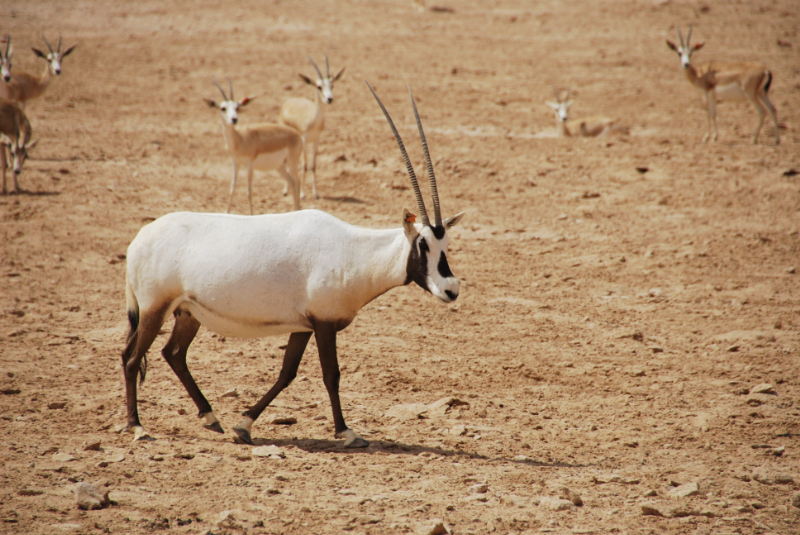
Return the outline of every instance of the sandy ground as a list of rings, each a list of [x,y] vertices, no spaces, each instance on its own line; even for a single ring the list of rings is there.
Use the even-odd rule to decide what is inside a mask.
[[[62,32],[65,46],[79,44],[46,95],[26,108],[39,142],[21,177],[23,194],[0,197],[0,533],[354,533],[428,533],[439,518],[455,533],[798,533],[800,518],[791,498],[798,490],[800,311],[800,180],[790,169],[800,170],[800,11],[792,0],[733,2],[649,1],[441,1],[453,11],[418,10],[409,2],[147,2],[10,0],[0,5],[0,20],[16,46],[14,70],[39,71],[44,65],[28,49]],[[419,169],[421,157],[405,86],[416,93],[438,175],[444,216],[466,211],[465,223],[451,232],[450,266],[463,284],[458,302],[446,306],[414,285],[395,289],[369,304],[339,338],[344,416],[373,444],[363,451],[344,450],[336,439],[313,339],[297,380],[253,426],[257,445],[277,446],[283,456],[260,458],[250,446],[235,443],[230,428],[276,379],[286,338],[225,340],[202,328],[189,353],[189,365],[226,428],[226,436],[203,430],[190,399],[159,354],[167,335],[155,341],[139,413],[156,442],[136,443],[118,429],[126,422],[120,354],[126,330],[124,279],[126,247],[145,223],[172,211],[223,212],[230,188],[230,161],[224,150],[218,115],[201,101],[219,96],[210,79],[232,78],[237,96],[258,96],[240,115],[242,124],[274,120],[285,98],[313,96],[296,73],[313,74],[306,52],[321,61],[327,51],[332,69],[347,68],[327,113],[318,161],[320,200],[303,201],[353,224],[374,228],[399,227],[403,208],[415,206],[398,150],[363,80],[371,81],[390,110]],[[675,24],[694,25],[694,40],[708,43],[695,58],[763,61],[775,75],[770,94],[779,112],[781,144],[775,147],[768,119],[758,146],[749,143],[758,116],[745,103],[719,106],[720,142],[704,146],[705,110],[663,41],[674,38]],[[572,87],[574,116],[604,114],[633,127],[630,138],[557,139],[553,112],[544,105],[554,84]],[[258,173],[253,187],[257,213],[281,213],[292,207],[278,175]],[[81,512],[71,492],[78,481],[108,486],[111,507]],[[430,404],[445,397],[462,402],[440,411],[412,405],[412,420],[391,417],[398,405]],[[562,486],[583,498],[581,507],[558,501]],[[248,211],[242,182],[233,200],[236,214]],[[296,417],[295,425],[271,425],[275,415]]]

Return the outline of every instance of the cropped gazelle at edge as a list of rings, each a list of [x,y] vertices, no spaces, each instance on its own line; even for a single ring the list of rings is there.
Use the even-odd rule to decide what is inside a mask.
[[[175,315],[175,324],[169,340],[161,352],[194,401],[207,429],[223,433],[222,427],[186,366],[186,352],[201,325],[226,337],[259,337],[290,334],[281,370],[275,385],[247,412],[233,431],[245,442],[252,445],[252,424],[273,399],[293,381],[312,332],[316,338],[324,382],[330,398],[336,437],[345,439],[344,447],[364,447],[369,444],[346,425],[339,398],[339,369],[336,342],[338,333],[349,325],[362,307],[390,289],[414,282],[444,302],[453,302],[459,295],[459,282],[449,269],[446,255],[449,238],[446,231],[459,222],[464,213],[442,220],[433,166],[416,107],[411,96],[430,180],[433,200],[434,223],[429,220],[415,174],[397,130],[380,100],[375,96],[390,125],[406,165],[422,221],[416,224],[414,216],[404,209],[401,228],[382,230],[354,227],[324,212],[313,210],[250,217],[223,214],[171,213],[142,228],[128,248],[126,288],[130,333],[122,357],[126,385],[127,427],[139,438],[149,437],[140,424],[137,401],[137,374],[144,382],[147,352],[169,314]]]

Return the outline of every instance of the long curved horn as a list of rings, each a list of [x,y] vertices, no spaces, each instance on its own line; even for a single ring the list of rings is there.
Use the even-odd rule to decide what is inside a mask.
[[[691,46],[691,42],[692,27],[693,29],[692,25],[690,25],[686,40],[686,46],[689,47]]]
[[[212,77],[212,80],[221,93],[223,97],[224,102],[225,101],[229,100],[227,96],[224,91],[218,83],[214,77]]]
[[[312,58],[307,53],[307,57],[314,67],[319,77],[319,79],[323,79],[323,77],[320,71],[320,70]]]
[[[566,87],[566,96],[564,100],[565,102],[569,101],[569,99],[571,95],[571,89],[568,87]]]
[[[681,33],[679,25],[676,25],[677,29],[677,31],[680,43],[682,48],[685,48],[685,45],[684,40]]]
[[[433,201],[434,219],[436,228],[442,226],[442,221],[440,209],[438,193],[433,166],[423,129],[414,98],[409,86],[407,86],[411,100],[420,136],[425,158],[427,171],[430,182]]]
[[[5,37],[7,45],[5,55],[5,59],[8,59],[8,56],[10,48],[11,38],[9,34],[6,34]]]
[[[562,103],[561,102],[556,86],[552,86],[552,88],[555,98],[558,103]]]
[[[328,57],[326,53],[325,54],[326,73],[326,78],[330,78],[329,67]]]
[[[61,46],[62,42],[62,36],[60,31],[59,33],[59,39],[57,48],[56,52],[59,53],[60,53]]]
[[[42,32],[42,37],[44,41],[48,47],[50,53],[53,53],[53,50],[51,45],[47,39],[46,38],[44,32]]]
[[[382,110],[391,128],[399,147],[405,163],[414,191],[423,225],[430,226],[430,223],[420,191],[419,185],[411,163],[399,134],[388,112],[385,107],[368,82],[366,82],[369,88]]]
[[[232,84],[232,82],[230,78],[228,78],[230,94],[230,100],[234,101],[234,94]]]

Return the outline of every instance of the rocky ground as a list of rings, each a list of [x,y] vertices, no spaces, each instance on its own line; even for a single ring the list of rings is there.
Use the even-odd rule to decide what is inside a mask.
[[[645,1],[443,1],[422,11],[409,2],[129,2],[12,0],[0,6],[0,21],[15,43],[14,70],[38,70],[44,66],[28,49],[43,46],[40,33],[78,45],[46,95],[26,108],[39,142],[21,177],[22,194],[0,197],[0,531],[8,533],[445,533],[776,533],[800,532],[800,382],[800,257],[800,71],[798,61],[800,13],[792,0],[739,2]],[[256,447],[235,443],[230,427],[277,379],[285,338],[234,341],[202,329],[189,352],[189,365],[228,433],[222,436],[202,429],[194,405],[159,354],[168,334],[157,338],[140,398],[141,418],[156,441],[133,443],[125,432],[124,388],[119,357],[126,331],[124,280],[126,247],[145,223],[172,211],[224,211],[231,177],[216,113],[201,101],[218,96],[211,77],[232,79],[238,96],[258,95],[240,115],[242,124],[275,119],[285,98],[312,95],[296,73],[312,74],[306,52],[320,62],[327,51],[332,70],[347,69],[335,88],[318,157],[320,199],[303,203],[371,229],[397,227],[414,201],[394,140],[363,80],[373,83],[398,125],[416,165],[422,161],[405,84],[414,89],[435,162],[445,217],[466,210],[464,222],[451,233],[450,266],[462,284],[459,301],[445,306],[415,286],[397,288],[369,304],[339,338],[344,416],[372,445],[363,451],[344,450],[336,439],[313,340],[298,378],[255,423]],[[769,119],[757,146],[749,141],[758,116],[744,103],[719,106],[720,142],[704,145],[705,109],[663,41],[675,38],[675,24],[694,25],[694,40],[708,43],[695,58],[761,61],[775,74],[770,94],[779,112],[781,144],[775,147]],[[557,139],[553,112],[544,105],[554,84],[573,88],[573,116],[604,114],[632,127],[630,137]],[[257,213],[280,213],[292,208],[279,177],[259,173],[253,186]],[[247,214],[246,196],[240,183],[232,211]]]

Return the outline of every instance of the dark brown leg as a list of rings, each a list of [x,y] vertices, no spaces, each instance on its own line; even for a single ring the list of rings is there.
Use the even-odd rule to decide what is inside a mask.
[[[253,444],[250,432],[250,426],[260,415],[263,411],[275,398],[284,389],[293,381],[296,376],[304,351],[311,336],[311,332],[297,332],[290,335],[279,377],[274,385],[256,404],[243,414],[245,420],[233,429],[242,440],[248,444]]]
[[[199,411],[198,417],[203,418],[206,413],[212,412],[211,406],[200,390],[189,370],[186,362],[187,350],[196,335],[201,324],[188,312],[177,309],[175,313],[175,324],[169,340],[162,350],[162,355],[175,373],[196,405]],[[219,433],[225,433],[220,423],[216,422],[204,425],[205,428]]]
[[[138,416],[137,393],[137,377],[141,369],[142,360],[155,339],[163,322],[163,309],[157,312],[142,315],[136,333],[130,335],[130,341],[123,355],[124,367],[126,386],[127,416],[127,428],[142,427]]]
[[[2,169],[3,195],[7,195],[6,178],[7,163],[6,156],[6,145],[1,143],[0,144],[0,166]]]
[[[340,374],[336,343],[337,332],[334,324],[327,323],[315,324],[315,335],[318,347],[324,382],[330,399],[335,427],[335,437],[340,438],[346,438],[345,447],[366,447],[370,444],[347,427],[342,413],[339,395],[339,386]]]

